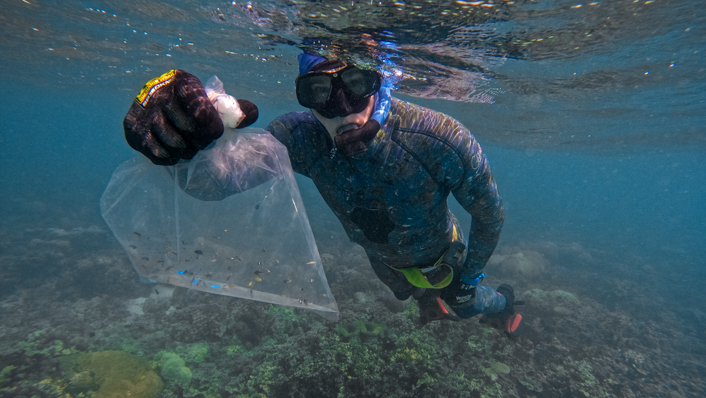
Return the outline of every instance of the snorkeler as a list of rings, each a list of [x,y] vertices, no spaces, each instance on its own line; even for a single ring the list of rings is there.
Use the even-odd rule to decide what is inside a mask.
[[[341,222],[349,238],[363,247],[376,274],[401,301],[413,296],[419,303],[421,323],[444,319],[457,320],[484,314],[484,321],[510,334],[516,331],[523,317],[515,312],[514,288],[504,283],[496,290],[480,284],[484,277],[483,269],[497,244],[504,220],[502,201],[484,154],[470,131],[450,116],[390,97],[389,89],[381,86],[381,75],[375,70],[362,69],[342,61],[303,53],[299,58],[299,75],[296,80],[296,93],[299,103],[312,111],[288,113],[275,119],[265,129],[287,147],[293,170],[312,179],[325,201]],[[173,165],[181,159],[189,159],[223,134],[223,123],[199,80],[184,71],[174,70],[147,83],[124,119],[126,142],[158,165]],[[448,209],[447,199],[450,192],[473,217],[470,233],[467,241],[455,217]],[[257,107],[249,101],[237,100],[241,113],[236,122],[238,129],[252,124],[258,117]],[[229,192],[228,183],[234,179],[224,176],[213,187]]]

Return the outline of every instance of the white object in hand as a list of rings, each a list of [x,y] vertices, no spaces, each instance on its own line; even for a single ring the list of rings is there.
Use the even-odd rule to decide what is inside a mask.
[[[223,88],[223,83],[214,74],[208,81],[204,87],[209,99],[213,104],[220,116],[225,127],[232,128],[236,128],[241,121],[246,117],[240,108],[238,102],[233,96],[226,94]]]

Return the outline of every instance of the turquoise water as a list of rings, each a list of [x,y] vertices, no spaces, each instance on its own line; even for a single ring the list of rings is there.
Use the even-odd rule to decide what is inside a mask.
[[[393,2],[39,1],[5,0],[0,17],[0,73],[4,95],[0,101],[0,334],[0,396],[61,396],[96,390],[77,388],[76,369],[60,365],[64,356],[115,349],[157,362],[166,351],[179,354],[193,373],[190,383],[176,382],[162,364],[154,368],[166,384],[160,396],[474,396],[703,396],[706,365],[705,259],[706,217],[706,77],[704,45],[706,14],[700,1],[639,1]],[[527,334],[513,341],[474,321],[414,328],[414,305],[400,312],[375,279],[359,249],[348,242],[339,224],[309,181],[299,178],[300,188],[342,317],[338,325],[299,311],[291,312],[262,304],[140,284],[128,261],[100,218],[98,200],[116,166],[134,154],[122,137],[122,118],[144,82],[174,67],[189,71],[204,81],[216,73],[235,97],[253,100],[260,109],[259,128],[284,112],[303,110],[293,97],[298,45],[351,56],[404,74],[392,95],[452,115],[473,132],[487,154],[506,207],[506,223],[495,260],[486,268],[489,285],[512,282],[526,301]],[[518,254],[539,259],[533,272],[513,272],[505,259]],[[386,326],[389,333],[365,338],[351,337],[360,321]],[[471,218],[453,203],[454,212],[466,226]],[[194,353],[202,344],[209,346],[205,357]],[[547,292],[572,293],[575,300]]]

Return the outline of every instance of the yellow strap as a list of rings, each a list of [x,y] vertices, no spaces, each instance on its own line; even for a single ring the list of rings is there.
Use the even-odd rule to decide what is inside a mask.
[[[414,286],[422,288],[437,289],[441,289],[449,285],[453,278],[453,268],[447,264],[442,264],[441,266],[449,267],[450,271],[449,275],[442,281],[435,285],[431,285],[425,277],[419,268],[410,268],[396,269],[403,273],[408,281]]]
[[[434,289],[441,289],[449,285],[453,278],[453,269],[452,265],[441,263],[446,255],[442,255],[433,266],[445,266],[449,267],[450,271],[449,275],[436,285],[430,284],[419,268],[401,268],[399,269],[395,268],[395,270],[402,272],[411,284],[416,287]],[[455,241],[460,239],[457,229],[455,224],[452,224],[452,240]]]
[[[137,96],[135,100],[144,107],[147,105],[153,93],[154,93],[161,88],[170,83],[176,74],[176,70],[172,70],[156,78],[151,80],[144,85],[141,91]]]

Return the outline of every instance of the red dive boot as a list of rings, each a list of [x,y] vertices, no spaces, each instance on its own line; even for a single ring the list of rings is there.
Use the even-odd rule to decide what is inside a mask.
[[[490,314],[485,314],[479,321],[504,332],[509,336],[513,337],[517,335],[522,323],[522,315],[515,312],[515,305],[521,305],[525,303],[521,301],[515,301],[514,290],[509,284],[502,284],[496,289],[497,293],[505,297],[506,301],[505,307],[501,312]]]
[[[416,300],[419,307],[420,323],[423,326],[431,321],[440,320],[448,320],[457,321],[461,319],[445,304],[436,291],[429,289],[425,289],[424,293]]]

